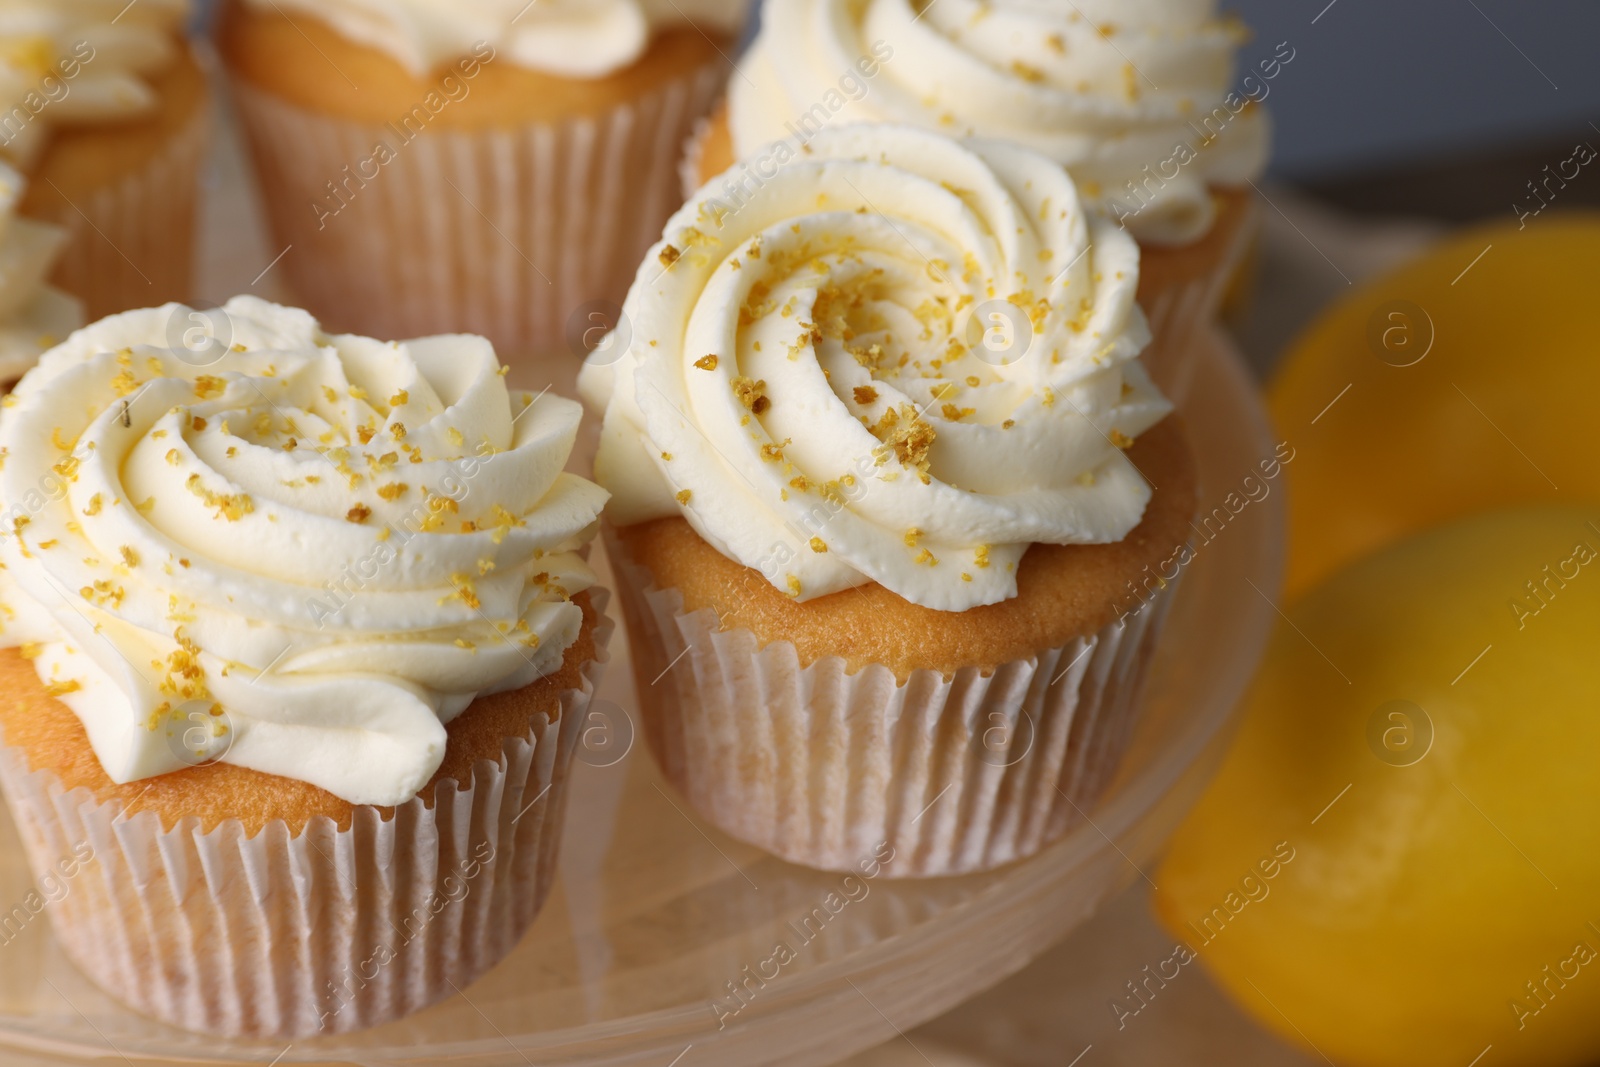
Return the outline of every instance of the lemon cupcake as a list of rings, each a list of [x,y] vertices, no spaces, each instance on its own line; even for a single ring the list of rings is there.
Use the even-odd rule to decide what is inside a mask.
[[[514,947],[550,890],[571,752],[605,642],[601,596],[581,555],[606,498],[597,486],[564,472],[582,411],[575,402],[508,391],[491,346],[481,338],[449,335],[394,344],[324,333],[310,315],[241,296],[207,316],[178,305],[127,313],[85,328],[41,358],[0,412],[0,502],[5,508],[0,554],[1,785],[36,870],[74,866],[73,890],[51,910],[56,937],[70,958],[114,997],[169,1024],[217,1034],[287,1038],[365,1028],[421,1008],[473,980]]]
[[[640,256],[682,197],[675,178],[681,143],[721,89],[748,0],[501,0],[467,5],[431,0],[226,0],[218,38],[248,132],[278,247],[292,248],[281,268],[299,298],[334,325],[390,337],[465,328],[489,337],[508,361],[545,360],[527,373],[570,384],[583,353],[611,322]]]
[[[1136,357],[1150,336],[1137,304],[1138,245],[1111,222],[1083,210],[1068,174],[1047,157],[1002,142],[958,141],[912,127],[877,125],[823,129],[802,152],[783,141],[769,148],[780,165],[738,205],[707,188],[676,215],[642,267],[623,311],[630,338],[593,354],[580,382],[587,402],[605,413],[595,477],[614,494],[609,519],[648,738],[665,773],[707,821],[796,863],[843,870],[888,842],[897,877],[983,870],[1036,852],[1088,811],[1115,770],[1138,704],[1141,681],[1177,575],[1143,587],[1142,574],[1181,553],[1195,504],[1194,470],[1181,433]]]
[[[39,355],[84,323],[82,303],[45,283],[68,238],[63,228],[16,217],[16,209],[25,192],[25,179],[10,167],[0,162],[0,391],[9,387],[34,365]]]
[[[1163,388],[1182,389],[1195,330],[1214,317],[1227,281],[1249,238],[1249,182],[1261,174],[1267,158],[1268,125],[1260,106],[1293,48],[1269,49],[1239,90],[1230,91],[1237,49],[1247,35],[1236,23],[1217,17],[1215,0],[1159,0],[1131,5],[1118,0],[1058,4],[1013,0],[949,0],[933,4],[902,0],[774,0],[763,7],[761,33],[740,66],[747,76],[730,83],[726,109],[702,129],[690,152],[691,187],[708,181],[779,137],[806,141],[825,125],[855,120],[912,123],[956,136],[973,135],[1014,141],[1045,154],[1070,170],[1086,205],[1118,222],[1137,238],[1144,253],[1140,297],[1155,337],[1143,358]]]
[[[206,144],[209,112],[207,82],[182,35],[193,4],[186,0],[21,0],[8,4],[0,33],[0,154],[29,177],[28,191],[19,208],[23,215],[64,226],[69,236],[53,276],[54,283],[85,301],[91,318],[190,296],[196,236],[199,170]]]

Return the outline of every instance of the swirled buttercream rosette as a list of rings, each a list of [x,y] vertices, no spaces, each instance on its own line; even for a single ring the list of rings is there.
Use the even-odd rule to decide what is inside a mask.
[[[258,8],[296,11],[324,20],[348,38],[384,52],[418,76],[427,76],[480,44],[490,44],[508,61],[531,70],[576,79],[595,79],[614,74],[640,60],[657,32],[690,22],[728,34],[736,34],[744,23],[749,0],[545,0],[533,6],[522,0],[478,0],[465,4],[449,0],[246,0]]]
[[[1149,314],[1155,341],[1146,359],[1156,380],[1171,391],[1186,380],[1183,357],[1201,325],[1215,316],[1223,284],[1239,260],[1253,218],[1248,187],[1265,169],[1271,133],[1262,103],[1295,50],[1289,44],[1262,47],[1240,81],[1236,56],[1249,35],[1236,21],[1219,16],[1215,0],[1158,0],[1133,4],[1111,0],[1070,4],[1041,0],[959,0],[930,4],[907,0],[785,0],[764,5],[762,30],[742,67],[748,76],[730,83],[726,112],[689,152],[700,159],[697,186],[780,136],[810,139],[822,127],[858,121],[909,123],[955,136],[979,136],[1021,144],[1051,158],[1071,172],[1086,204],[1135,234],[1150,260],[1139,297]]]
[[[28,174],[31,184],[20,208],[25,215],[57,224],[69,233],[51,280],[85,303],[90,318],[191,295],[200,164],[206,149],[209,112],[206,78],[184,40],[186,22],[195,9],[191,0],[17,0],[4,6],[0,38],[0,156]]]
[[[775,143],[769,178],[736,204],[709,185],[676,216],[639,274],[626,306],[632,344],[620,359],[593,358],[581,384],[589,401],[606,411],[595,476],[612,491],[619,552],[633,571],[625,604],[635,638],[689,664],[642,688],[658,758],[700,811],[724,828],[799,861],[828,865],[861,842],[821,831],[851,822],[821,815],[833,797],[857,795],[866,774],[896,810],[931,788],[938,794],[952,763],[898,759],[899,745],[960,736],[973,748],[958,779],[1003,801],[1050,812],[1056,785],[1101,781],[1131,715],[1161,609],[1128,613],[1113,607],[1123,569],[1155,543],[1179,544],[1193,483],[1186,459],[1161,465],[1175,470],[1153,540],[1146,520],[1153,494],[1134,456],[1184,450],[1173,432],[1134,444],[1171,410],[1137,360],[1149,334],[1135,301],[1140,259],[1132,237],[1082,206],[1068,173],[1033,151],[989,141],[958,142],[913,127],[861,126],[824,131],[804,147]],[[966,827],[967,843],[900,841],[923,858],[903,873],[945,873],[1000,863],[1035,850],[1065,827],[1065,818],[1037,816],[1038,833],[1001,845]],[[986,715],[1013,724],[1021,713],[1050,719],[1052,743],[1019,759],[1015,782],[979,770]],[[1070,648],[1088,666],[1030,690],[1029,682]],[[880,804],[848,831],[881,832],[892,822]],[[1104,753],[1074,779],[1066,751]],[[811,787],[773,791],[773,780]]]
[[[41,358],[1,411],[0,661],[8,680],[1,776],[35,863],[48,867],[85,842],[95,856],[57,931],[72,958],[116,996],[167,1021],[194,1029],[267,1036],[354,1029],[419,1008],[479,974],[513,946],[547,889],[573,732],[604,644],[584,553],[606,493],[564,471],[581,415],[576,403],[509,390],[488,342],[460,335],[391,343],[323,332],[309,314],[239,297],[209,314],[176,305],[121,315],[80,331]],[[381,976],[365,975],[367,953],[385,956]],[[401,920],[419,906],[427,919],[411,930]]]
[[[45,283],[68,237],[62,228],[15,216],[16,208],[26,188],[24,177],[10,167],[0,162],[0,389],[16,381],[31,367],[43,351],[50,348],[83,323],[83,309],[80,301]]]

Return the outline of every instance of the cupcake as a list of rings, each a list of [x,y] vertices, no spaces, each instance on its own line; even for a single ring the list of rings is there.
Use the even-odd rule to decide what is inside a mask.
[[[424,0],[226,0],[218,38],[254,154],[275,240],[290,251],[280,268],[298,297],[333,325],[389,337],[464,329],[485,335],[531,380],[572,383],[583,354],[611,325],[638,260],[681,199],[676,170],[682,142],[721,89],[747,0],[498,0],[469,4]]]
[[[25,180],[13,169],[0,162],[0,391],[12,385],[32,366],[43,351],[49,349],[84,322],[81,302],[45,283],[68,238],[63,228],[16,217],[16,209],[25,192]]]
[[[775,0],[763,6],[761,32],[729,88],[727,106],[698,134],[688,165],[691,186],[699,186],[779,137],[807,141],[825,125],[854,121],[886,121],[1016,142],[1043,153],[1070,170],[1086,206],[1114,220],[1136,237],[1144,253],[1140,298],[1155,337],[1143,358],[1162,387],[1182,391],[1189,368],[1184,358],[1196,330],[1214,317],[1230,274],[1249,239],[1249,182],[1261,174],[1267,157],[1268,124],[1258,104],[1294,51],[1285,44],[1266,56],[1239,91],[1232,91],[1235,51],[1247,36],[1236,23],[1217,18],[1215,0],[1165,0],[1131,5],[1117,0],[1057,4],[1014,0]]]
[[[1159,580],[1153,570],[1180,555],[1195,504],[1195,472],[1181,432],[1137,358],[1150,336],[1137,302],[1139,247],[1113,223],[1083,209],[1069,175],[1047,157],[1000,141],[957,141],[912,126],[864,125],[822,129],[801,152],[787,141],[765,148],[779,164],[736,205],[709,187],[676,214],[643,265],[623,311],[630,339],[592,354],[580,382],[586,400],[604,415],[595,476],[613,494],[608,537],[633,649],[646,735],[664,773],[704,818],[728,833],[799,864],[846,871],[887,844],[890,876],[957,874],[985,869],[1037,852],[1086,813],[1114,774],[1138,706],[1140,687],[1179,567]]]
[[[571,756],[605,642],[602,597],[582,556],[606,497],[596,485],[564,472],[582,411],[573,401],[509,392],[491,346],[480,337],[442,336],[394,344],[324,333],[308,314],[240,296],[207,317],[178,305],[121,314],[80,331],[44,356],[0,411],[0,503],[5,507],[0,576],[0,781],[36,873],[72,871],[72,889],[50,911],[57,940],[70,958],[114,997],[169,1024],[218,1035],[287,1038],[360,1029],[415,1011],[463,987],[511,951],[550,889]]]
[[[190,296],[196,237],[199,167],[207,145],[208,95],[205,77],[182,36],[192,4],[183,0],[18,0],[7,5],[0,32],[0,155],[30,178],[19,213],[66,228],[69,236],[52,279],[55,284],[84,300],[91,318]]]

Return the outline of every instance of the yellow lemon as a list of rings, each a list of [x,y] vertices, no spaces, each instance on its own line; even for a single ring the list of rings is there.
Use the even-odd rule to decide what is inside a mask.
[[[1600,215],[1574,214],[1467,230],[1406,267],[1353,293],[1319,320],[1289,353],[1270,390],[1270,405],[1281,432],[1298,452],[1288,478],[1292,558],[1287,588],[1291,599],[1346,562],[1399,538],[1446,520],[1496,506],[1600,497],[1600,416],[1600,302],[1594,280],[1600,277]]]
[[[1600,506],[1515,509],[1469,518],[1404,541],[1338,573],[1291,608],[1249,698],[1240,735],[1219,776],[1182,828],[1157,876],[1156,908],[1167,926],[1236,999],[1268,1027],[1338,1064],[1360,1067],[1465,1067],[1488,1049],[1481,1067],[1600,1063],[1600,625]]]

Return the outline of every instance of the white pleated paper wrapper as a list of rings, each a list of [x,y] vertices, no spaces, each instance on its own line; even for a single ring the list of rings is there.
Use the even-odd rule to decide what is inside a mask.
[[[1180,402],[1187,394],[1202,337],[1218,317],[1229,285],[1256,234],[1257,211],[1253,201],[1245,201],[1241,208],[1244,215],[1222,249],[1218,260],[1207,273],[1167,286],[1151,297],[1141,293],[1141,304],[1152,331],[1152,342],[1139,356],[1155,382],[1170,399]]]
[[[70,959],[112,996],[144,1014],[183,1029],[223,1036],[291,1039],[363,1029],[410,1014],[451,995],[489,970],[514,948],[542,906],[554,881],[571,762],[585,713],[606,660],[605,645],[615,624],[602,617],[595,634],[600,658],[584,666],[582,688],[561,693],[559,722],[538,713],[523,738],[506,739],[500,764],[480,759],[465,790],[440,783],[432,809],[415,797],[385,821],[374,806],[358,807],[349,830],[319,816],[294,838],[281,820],[249,839],[235,820],[202,834],[193,816],[165,831],[153,811],[122,818],[120,804],[97,803],[86,788],[66,792],[56,774],[29,770],[23,752],[0,747],[0,783],[36,871],[46,870],[86,842],[94,856],[51,912],[52,932]]]
[[[684,142],[678,168],[680,186],[685,201],[693,198],[709,179],[702,176],[703,163],[706,143],[714,127],[714,119],[708,115],[697,118]]]
[[[580,366],[581,344],[598,342],[606,316],[585,315],[586,305],[609,303],[612,322],[643,258],[680,202],[677,171],[683,141],[720,90],[726,74],[719,64],[702,67],[600,117],[500,130],[430,130],[406,144],[388,126],[317,115],[235,80],[234,94],[251,143],[276,244],[293,249],[280,265],[297,300],[333,327],[388,339],[467,331],[489,337],[503,358],[564,383]],[[345,169],[371,157],[380,140],[397,155],[365,183],[347,179]],[[316,203],[340,212],[320,221]],[[330,190],[348,181],[341,201]]]
[[[207,100],[178,135],[145,166],[46,218],[68,230],[70,234],[51,278],[53,284],[84,301],[88,322],[131,309],[192,299],[202,163],[210,147],[211,105]]]
[[[659,766],[701,817],[730,835],[799,865],[847,872],[884,841],[896,850],[885,877],[922,877],[980,872],[1035,854],[1084,818],[1111,782],[1132,734],[1145,675],[1176,584],[1171,583],[1121,626],[1115,621],[1093,635],[991,671],[965,668],[948,679],[933,670],[917,671],[903,684],[883,665],[869,665],[852,674],[837,656],[802,666],[792,643],[761,644],[748,629],[721,631],[714,611],[683,612],[681,593],[656,587],[648,570],[629,559],[615,535],[607,547],[617,565],[646,734]]]

